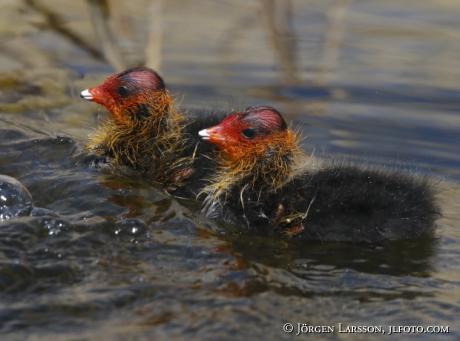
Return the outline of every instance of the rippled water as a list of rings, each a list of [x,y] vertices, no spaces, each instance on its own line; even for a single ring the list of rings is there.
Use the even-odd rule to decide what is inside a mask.
[[[369,340],[392,339],[457,340],[460,336],[457,320],[460,312],[460,140],[459,1],[404,0],[400,1],[277,1],[272,13],[272,1],[132,1],[111,0],[108,20],[94,2],[4,0],[0,2],[0,174],[14,177],[26,187],[34,201],[16,216],[0,221],[0,330],[3,340],[237,340],[346,339]],[[196,203],[172,199],[133,174],[104,174],[78,163],[76,155],[106,112],[78,97],[79,91],[98,84],[116,70],[143,63],[159,70],[173,93],[177,93],[182,107],[241,108],[248,105],[265,104],[276,106],[294,126],[300,125],[305,136],[304,151],[318,155],[348,155],[367,163],[402,165],[413,172],[427,173],[438,180],[443,214],[434,238],[387,242],[381,245],[298,243],[248,234],[203,218]],[[348,326],[381,326],[388,333],[389,326],[449,326],[449,334],[351,334],[338,332]],[[334,333],[297,335],[297,322],[315,326],[335,326]],[[283,332],[284,323],[293,323],[294,331],[290,334]]]

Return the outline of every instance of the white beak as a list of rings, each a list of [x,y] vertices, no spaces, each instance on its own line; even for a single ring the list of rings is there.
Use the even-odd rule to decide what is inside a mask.
[[[198,132],[199,136],[201,136],[203,140],[209,140],[210,138],[210,136],[207,130],[205,129],[202,130]]]
[[[89,89],[82,91],[81,93],[81,97],[87,100],[92,100],[93,98],[93,97],[89,91],[87,90]]]

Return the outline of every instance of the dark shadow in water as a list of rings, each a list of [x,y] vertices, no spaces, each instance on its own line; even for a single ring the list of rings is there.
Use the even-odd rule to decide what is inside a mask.
[[[433,262],[439,242],[436,236],[385,242],[377,245],[365,244],[305,242],[296,242],[270,237],[243,233],[234,227],[222,226],[222,238],[229,245],[220,247],[217,251],[230,253],[235,259],[232,266],[233,271],[222,275],[228,283],[220,288],[225,296],[250,296],[266,291],[274,291],[281,295],[309,297],[314,296],[350,296],[364,302],[368,300],[390,300],[399,298],[412,299],[422,296],[433,296],[434,292],[422,287],[431,285],[424,283],[432,281],[431,276],[434,269]]]

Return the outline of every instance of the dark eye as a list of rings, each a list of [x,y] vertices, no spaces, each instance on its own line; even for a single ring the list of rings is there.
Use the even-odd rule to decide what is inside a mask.
[[[248,139],[251,139],[255,137],[256,133],[254,129],[252,128],[246,128],[242,131],[242,135]]]
[[[117,88],[119,89],[117,91],[120,96],[124,97],[128,95],[129,94],[129,90],[126,86],[123,85]]]

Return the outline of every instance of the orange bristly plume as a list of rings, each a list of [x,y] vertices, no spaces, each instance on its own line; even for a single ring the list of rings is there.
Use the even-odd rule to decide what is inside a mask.
[[[114,118],[103,123],[101,128],[92,138],[86,149],[99,156],[105,156],[108,152],[113,164],[123,164],[143,173],[151,173],[154,181],[165,176],[165,171],[178,162],[184,163],[184,160],[175,160],[174,156],[184,148],[183,141],[181,141],[181,126],[182,113],[174,107],[173,100],[166,90],[152,95],[140,95],[133,99],[124,103],[122,107],[111,104],[108,108]]]
[[[240,195],[242,199],[244,190],[249,189],[260,192],[265,191],[269,192],[278,190],[289,177],[293,170],[295,164],[297,164],[299,159],[306,158],[299,148],[299,143],[301,139],[296,133],[288,129],[264,139],[248,141],[248,144],[244,144],[223,148],[216,155],[218,166],[216,174],[211,180],[212,184],[203,189],[202,193],[209,194],[205,200],[205,209],[211,205],[216,201],[220,201],[221,197],[225,198],[229,190],[235,185],[239,183],[247,183],[242,188]]]

